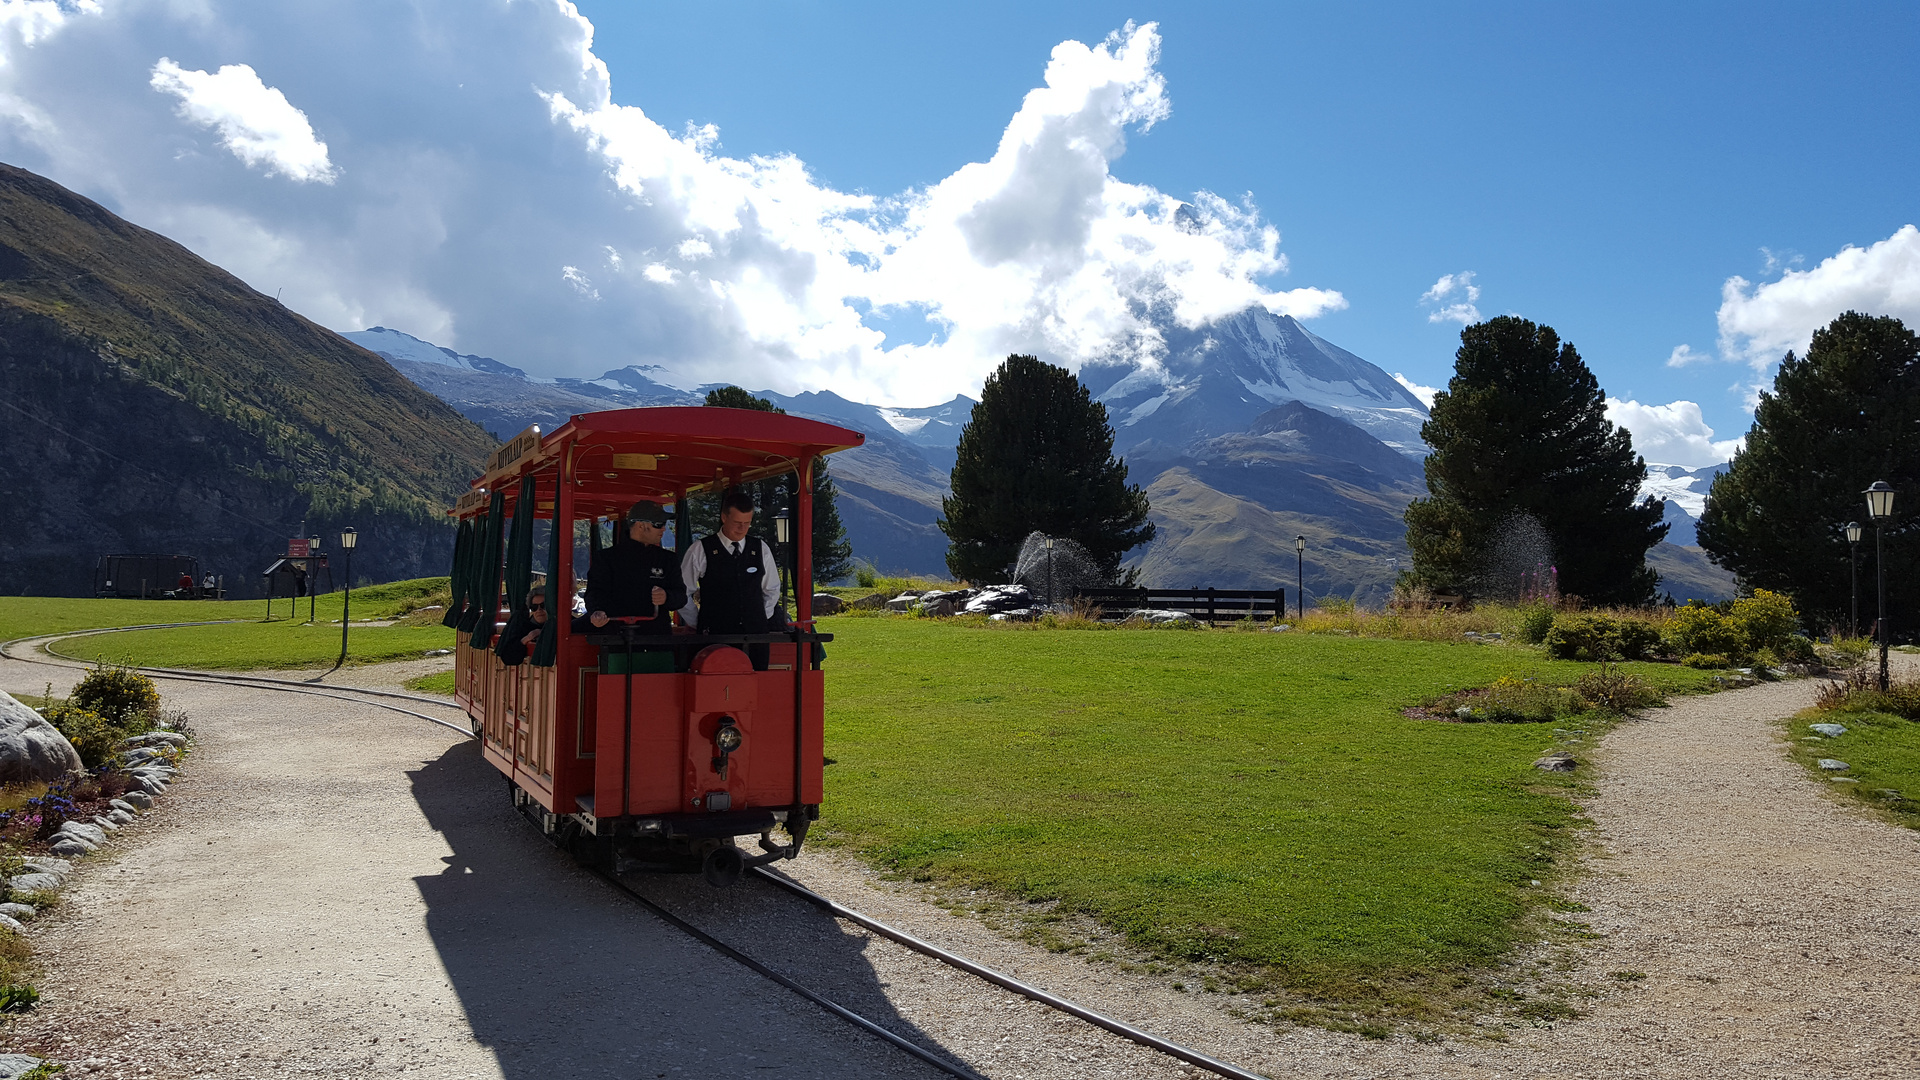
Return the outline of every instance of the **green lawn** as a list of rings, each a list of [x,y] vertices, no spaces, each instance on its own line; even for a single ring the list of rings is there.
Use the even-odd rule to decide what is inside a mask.
[[[253,622],[139,631],[74,639],[59,646],[60,652],[79,659],[133,664],[139,666],[230,669],[307,668],[332,665],[341,655],[341,629],[337,623]],[[348,663],[374,663],[418,658],[430,650],[453,648],[455,631],[438,625],[373,627],[350,627]]]
[[[1789,721],[1789,731],[1793,739],[1793,756],[1837,792],[1862,801],[1896,821],[1912,828],[1920,828],[1920,723],[1881,711],[1807,711]],[[1809,729],[1813,723],[1836,723],[1848,728],[1845,734],[1832,738],[1819,737]],[[1817,768],[1819,757],[1845,761],[1850,768],[1837,773]]]
[[[193,601],[31,597],[0,597],[0,641],[65,631],[135,625],[233,619],[260,621],[268,614],[265,600]],[[386,618],[408,610],[423,600],[442,602],[433,598],[447,591],[446,577],[409,580],[357,589],[352,593],[352,615],[355,620]],[[334,621],[337,636],[343,596],[339,592],[314,597],[315,618]],[[294,602],[282,597],[273,604],[273,619],[288,622]],[[298,601],[296,622],[308,619],[310,603],[304,598]]]
[[[1532,769],[1532,761],[1560,745],[1553,725],[1456,724],[1406,719],[1401,708],[1506,674],[1570,680],[1591,666],[1546,661],[1534,649],[1290,634],[967,627],[927,620],[839,618],[822,622],[838,638],[828,649],[827,800],[821,818],[829,837],[892,869],[1090,914],[1155,954],[1257,970],[1257,982],[1354,1002],[1395,978],[1430,979],[1487,964],[1510,946],[1568,842],[1577,814],[1567,796],[1579,781]],[[1635,665],[1631,669],[1669,689],[1703,688],[1707,676],[1671,665]]]

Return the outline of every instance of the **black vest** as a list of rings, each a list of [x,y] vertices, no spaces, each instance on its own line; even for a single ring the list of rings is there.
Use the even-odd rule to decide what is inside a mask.
[[[701,541],[706,559],[705,571],[699,580],[700,596],[699,626],[702,632],[712,634],[756,634],[769,632],[762,584],[765,573],[762,541],[757,537],[747,537],[740,555],[729,553],[722,536],[708,535]]]

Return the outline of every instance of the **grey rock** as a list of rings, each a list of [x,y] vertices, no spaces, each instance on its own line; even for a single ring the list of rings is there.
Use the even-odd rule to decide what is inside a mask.
[[[183,746],[187,741],[187,737],[174,731],[158,730],[123,740],[119,745],[121,749],[130,749],[142,747],[169,746]]]
[[[30,919],[37,915],[37,909],[26,903],[0,903],[0,914],[4,914],[17,919]]]
[[[828,593],[815,593],[812,598],[812,610],[815,615],[828,615],[837,614],[845,610],[847,606],[846,602],[838,596]]]
[[[117,801],[125,803],[137,810],[149,810],[155,805],[150,793],[143,791],[128,791]]]
[[[1857,778],[1835,776],[1829,778],[1830,782],[1840,784],[1856,784],[1860,782]]]
[[[1837,771],[1841,771],[1850,768],[1849,764],[1841,760],[1829,758],[1819,758],[1816,765],[1822,770]]]
[[[972,614],[997,614],[1032,608],[1032,594],[1025,585],[1014,585],[987,586],[977,590],[964,606],[965,611]]]
[[[8,882],[9,888],[15,892],[32,892],[56,889],[62,885],[62,877],[44,873],[28,873],[13,876]]]
[[[1185,612],[1161,609],[1134,609],[1128,613],[1128,620],[1138,619],[1152,625],[1159,625],[1197,622],[1192,615]]]
[[[93,846],[70,836],[62,836],[50,843],[50,849],[54,854],[63,856],[74,857],[85,855],[95,850]]]
[[[915,606],[923,616],[936,618],[944,618],[953,616],[959,609],[952,600],[943,596],[929,601],[924,600]]]
[[[1458,707],[1454,711],[1454,715],[1462,719],[1469,718],[1473,715],[1472,707],[1463,705]]]
[[[1268,628],[1268,632],[1287,632],[1293,629],[1290,624],[1276,624]]]
[[[119,823],[113,821],[105,815],[96,815],[93,820],[94,824],[108,833],[116,832],[119,827]]]
[[[1028,607],[1008,611],[996,612],[988,616],[990,621],[1001,622],[1032,622],[1044,613],[1038,608]]]
[[[104,844],[107,837],[106,831],[94,825],[73,820],[69,820],[61,825],[55,835],[72,835],[96,845]]]
[[[889,610],[904,613],[910,611],[919,599],[919,594],[910,592],[900,594],[900,595],[885,603],[885,607]]]
[[[157,796],[166,792],[168,786],[158,778],[144,777],[136,777],[135,781],[143,793],[149,796]],[[135,794],[131,791],[126,794]]]
[[[447,649],[437,649],[433,650],[429,650],[422,654],[425,657],[434,657],[452,655],[453,650]]]
[[[110,801],[109,805],[112,809],[126,812],[130,814],[134,814],[138,812],[139,808],[123,798],[118,798]]]
[[[1550,754],[1533,762],[1534,767],[1543,771],[1564,772],[1574,772],[1578,765],[1570,753],[1562,751]]]
[[[160,758],[161,752],[150,747],[140,747],[123,752],[122,759],[126,766],[135,766]]]
[[[1830,738],[1837,737],[1846,733],[1848,729],[1843,725],[1832,723],[1809,724],[1809,730]]]
[[[0,783],[27,782],[51,782],[84,770],[84,763],[70,742],[41,715],[4,692],[0,692]]]
[[[0,929],[20,934],[25,934],[25,926],[12,916],[5,914],[0,914]]]
[[[0,1054],[0,1080],[12,1080],[44,1064],[43,1059],[24,1054]]]
[[[125,809],[113,808],[104,816],[116,825],[125,825],[137,820],[135,813]]]
[[[30,872],[45,873],[63,879],[71,873],[72,865],[63,859],[42,855],[34,855],[22,858],[21,862]]]
[[[850,607],[855,610],[875,610],[887,608],[890,601],[883,594],[874,593],[851,602]]]

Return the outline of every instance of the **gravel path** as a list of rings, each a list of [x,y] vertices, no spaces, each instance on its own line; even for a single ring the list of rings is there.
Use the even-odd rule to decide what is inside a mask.
[[[68,1076],[738,1077],[928,1077],[941,1075],[678,936],[544,844],[507,806],[503,784],[456,733],[354,703],[172,682],[162,692],[193,715],[202,750],[160,810],[87,868],[61,908],[34,932],[49,971],[46,1005],[5,1032],[7,1047],[44,1050],[73,1065]],[[1509,1032],[1510,1041],[1374,1042],[1320,1030],[1252,1027],[1228,1016],[1230,1001],[1017,943],[833,854],[813,849],[791,868],[797,878],[849,905],[1055,992],[1272,1077],[1920,1076],[1920,834],[1883,824],[1829,798],[1782,754],[1774,720],[1804,706],[1815,687],[1802,681],[1690,699],[1617,729],[1598,752],[1598,860],[1574,889],[1597,933],[1581,966],[1586,982],[1611,988],[1580,1020]],[[1203,1074],[838,923],[752,879],[724,894],[689,879],[643,879],[638,887],[677,912],[891,1028],[1000,1078],[1193,1077]],[[0,688],[38,694],[48,669],[0,661]],[[1644,982],[1610,984],[1604,971],[1644,971]],[[356,669],[355,683],[382,681],[375,669]]]

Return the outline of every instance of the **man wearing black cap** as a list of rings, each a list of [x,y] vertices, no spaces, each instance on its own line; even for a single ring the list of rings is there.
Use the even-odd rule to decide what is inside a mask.
[[[668,515],[658,503],[644,500],[634,504],[627,513],[627,533],[590,565],[585,599],[588,623],[595,629],[606,627],[613,618],[635,615],[643,620],[634,626],[639,635],[671,635],[671,611],[686,603],[686,588],[682,580],[679,553],[663,549],[661,542]]]
[[[722,495],[720,531],[703,539],[687,551],[681,565],[686,592],[697,588],[701,597],[697,612],[691,602],[682,608],[682,622],[709,634],[767,634],[773,627],[773,616],[782,595],[773,550],[758,537],[749,536],[754,510],[752,496],[736,487]],[[766,670],[769,658],[768,645],[757,644],[744,647],[756,670]]]

